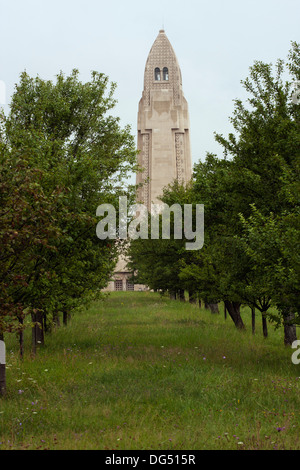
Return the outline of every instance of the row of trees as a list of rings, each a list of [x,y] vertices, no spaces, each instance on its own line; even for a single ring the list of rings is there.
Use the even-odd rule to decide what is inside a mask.
[[[205,242],[202,250],[190,251],[185,249],[185,240],[162,240],[140,239],[132,241],[130,249],[131,267],[137,273],[137,280],[153,288],[169,292],[174,298],[175,292],[181,299],[185,290],[189,291],[191,302],[197,297],[212,305],[223,301],[226,309],[237,328],[244,329],[244,324],[240,311],[241,304],[261,312],[264,336],[267,336],[267,318],[284,327],[284,344],[291,344],[296,338],[296,326],[300,318],[300,207],[299,203],[300,185],[300,100],[294,85],[300,78],[300,47],[293,42],[287,61],[278,60],[275,66],[256,61],[251,68],[249,77],[242,82],[249,96],[248,101],[235,100],[232,121],[234,131],[226,138],[218,133],[214,136],[223,149],[223,159],[208,153],[205,160],[195,165],[193,179],[187,187],[175,183],[164,190],[162,201],[170,206],[174,204],[205,204]]]
[[[6,333],[17,333],[23,355],[23,332],[26,325],[32,326],[33,353],[38,342],[43,342],[43,328],[50,329],[60,312],[66,318],[71,310],[101,293],[108,281],[118,256],[118,246],[115,240],[100,240],[96,235],[96,208],[103,203],[110,203],[118,210],[120,195],[127,195],[129,205],[133,198],[133,188],[124,188],[124,178],[137,170],[135,144],[128,127],[121,129],[118,118],[108,114],[116,104],[113,96],[115,87],[104,74],[93,72],[89,83],[80,83],[78,70],[74,70],[69,77],[59,74],[54,82],[31,77],[23,73],[12,97],[9,115],[0,114],[0,246],[0,342]],[[224,159],[210,154],[195,166],[193,179],[187,187],[175,183],[164,190],[162,200],[167,204],[205,204],[205,244],[201,250],[189,251],[185,249],[185,240],[151,240],[137,239],[130,244],[131,268],[138,272],[138,282],[183,298],[185,290],[189,291],[191,301],[200,298],[210,305],[223,301],[229,314],[237,327],[243,329],[244,324],[239,307],[244,304],[261,311],[265,337],[267,333],[266,316],[284,326],[286,345],[295,339],[295,325],[299,320],[300,255],[299,224],[300,107],[292,83],[300,79],[300,52],[298,44],[293,43],[286,63],[278,60],[274,73],[271,65],[256,62],[250,70],[250,76],[243,83],[250,96],[247,103],[236,100],[232,121],[234,132],[226,138],[217,133],[216,138],[224,150]],[[5,368],[0,364],[0,394],[5,388]],[[283,77],[287,71],[290,77],[286,82]],[[276,308],[270,316],[270,305]]]
[[[20,340],[20,352],[23,353],[23,332],[26,325],[32,326],[33,353],[37,344],[44,341],[44,327],[49,330],[61,312],[66,320],[71,309],[100,294],[102,288],[106,286],[117,259],[117,246],[113,240],[99,240],[96,235],[96,209],[100,203],[112,203],[116,208],[123,181],[136,167],[136,152],[134,140],[128,127],[121,129],[118,118],[108,114],[116,103],[113,97],[116,84],[110,84],[106,75],[93,72],[89,83],[80,82],[78,70],[74,70],[69,77],[59,74],[54,82],[31,77],[23,73],[12,97],[9,115],[0,115],[0,165],[1,169],[0,190],[0,340],[3,341],[5,333],[16,332]],[[0,381],[1,392],[5,389],[5,371],[2,366]],[[129,187],[121,190],[130,200],[132,193]]]

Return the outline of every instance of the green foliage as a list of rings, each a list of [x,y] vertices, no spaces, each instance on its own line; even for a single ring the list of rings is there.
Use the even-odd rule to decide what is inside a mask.
[[[248,94],[248,101],[235,100],[232,119],[233,131],[226,139],[222,134],[215,134],[216,141],[223,147],[224,159],[208,153],[205,161],[195,164],[192,184],[186,189],[179,189],[176,183],[165,190],[163,201],[169,204],[180,203],[205,204],[205,246],[198,252],[176,252],[167,259],[160,252],[158,256],[150,254],[147,269],[151,266],[153,274],[160,268],[166,286],[168,272],[175,273],[181,287],[196,290],[201,298],[209,302],[217,301],[234,302],[236,306],[246,304],[256,308],[265,315],[271,305],[275,305],[279,314],[272,314],[272,319],[280,325],[287,311],[299,317],[299,250],[300,138],[300,106],[292,99],[295,92],[293,80],[299,80],[300,49],[298,43],[293,43],[286,63],[279,59],[275,65],[257,62],[251,67],[249,77],[241,82]],[[137,257],[136,270],[145,272]],[[140,258],[144,241],[140,241],[139,253]]]
[[[215,194],[213,202],[206,204],[206,214],[211,211],[210,225],[208,231],[213,233],[211,249],[218,274],[218,290],[224,300],[229,295],[257,308],[263,312],[267,311],[272,301],[279,309],[282,304],[287,305],[287,296],[290,300],[289,308],[298,309],[295,296],[290,293],[296,289],[297,281],[296,269],[291,267],[297,256],[291,253],[283,255],[283,246],[285,251],[292,241],[296,242],[295,233],[287,224],[290,218],[295,221],[295,212],[299,206],[299,151],[300,147],[299,108],[292,101],[292,81],[283,82],[284,62],[279,60],[276,65],[274,75],[271,65],[257,62],[250,69],[250,76],[242,83],[250,96],[246,104],[236,99],[234,113],[231,120],[236,134],[230,134],[227,140],[221,134],[216,134],[216,140],[223,146],[225,155],[229,160],[218,162],[209,157],[204,164],[195,168],[195,189],[200,199],[211,200],[213,190]],[[294,43],[290,55],[295,73],[300,48]],[[208,177],[203,170],[211,167],[214,163],[213,174]],[[281,228],[275,232],[275,226],[271,221],[274,216]],[[257,210],[254,224],[253,207]],[[286,68],[291,70],[291,61]],[[248,236],[244,233],[248,230]]]
[[[20,157],[14,158],[12,152],[6,152],[2,145],[0,149],[1,160],[0,164],[1,168],[0,193],[1,197],[0,214],[1,272],[1,290],[0,331],[12,331],[21,328],[21,321],[24,315],[24,310],[28,305],[22,302],[22,298],[34,279],[40,278],[41,282],[46,282],[51,276],[50,270],[40,267],[43,263],[43,256],[51,256],[56,253],[57,249],[56,245],[61,234],[57,222],[55,209],[61,198],[61,192],[57,189],[48,198],[44,193],[41,182],[42,174],[38,169],[28,168],[27,162]]]
[[[256,292],[264,290],[272,299],[282,314],[288,311],[298,314],[294,322],[299,324],[300,318],[299,318],[300,306],[299,300],[300,296],[300,263],[299,253],[300,243],[300,217],[299,208],[293,212],[285,213],[277,217],[272,213],[267,217],[264,216],[253,206],[253,214],[246,220],[242,218],[244,229],[244,234],[241,240],[244,246],[245,251],[248,255],[251,261],[251,270],[253,277],[251,284],[247,288]],[[272,316],[277,323],[283,321],[281,317]]]
[[[107,114],[117,104],[113,98],[115,84],[109,85],[108,78],[104,74],[93,72],[89,83],[80,83],[78,70],[74,70],[69,77],[59,74],[55,82],[29,77],[26,72],[22,73],[11,102],[9,116],[1,116],[0,150],[1,154],[1,238],[4,247],[1,277],[4,296],[0,314],[2,330],[10,331],[12,327],[7,320],[7,315],[19,325],[25,312],[39,310],[50,319],[58,311],[68,311],[82,301],[99,294],[102,288],[106,285],[117,258],[117,247],[115,241],[99,240],[96,236],[96,210],[98,205],[109,202],[117,206],[119,193],[132,198],[131,188],[121,189],[128,172],[135,170],[136,152],[133,138],[128,127],[121,129],[118,118]]]

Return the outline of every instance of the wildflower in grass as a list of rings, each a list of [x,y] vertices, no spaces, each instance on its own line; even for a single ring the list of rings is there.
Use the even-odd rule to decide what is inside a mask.
[[[19,395],[20,394],[24,393],[24,390],[18,390]]]

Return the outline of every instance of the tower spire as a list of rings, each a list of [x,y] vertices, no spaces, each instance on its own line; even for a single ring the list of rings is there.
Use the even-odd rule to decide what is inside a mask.
[[[192,177],[189,132],[188,104],[183,94],[181,72],[178,61],[172,46],[163,28],[155,40],[149,53],[146,63],[144,77],[144,88],[139,105],[138,120],[138,134],[139,164],[143,169],[143,173],[137,173],[137,184],[144,183],[137,196],[138,201],[146,205],[149,211],[152,203],[158,203],[164,187],[176,179],[180,183],[186,182]]]

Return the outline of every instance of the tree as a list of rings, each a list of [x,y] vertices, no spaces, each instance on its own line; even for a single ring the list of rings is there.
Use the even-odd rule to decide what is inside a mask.
[[[3,342],[5,332],[16,332],[20,338],[20,351],[22,352],[25,305],[19,296],[21,292],[25,292],[30,283],[30,273],[34,273],[34,268],[39,262],[38,254],[40,250],[50,255],[56,251],[55,243],[60,236],[60,232],[56,225],[55,209],[61,194],[57,188],[50,197],[46,197],[41,186],[41,171],[27,167],[26,160],[16,156],[11,152],[6,151],[0,143],[0,202],[0,241],[1,247],[0,264],[0,338]],[[5,383],[5,367],[1,367],[3,383]],[[39,276],[46,278],[50,273],[44,270]]]
[[[127,125],[123,130],[119,124],[119,118],[107,114],[117,104],[113,97],[115,84],[109,85],[108,76],[93,71],[90,82],[80,83],[78,70],[74,70],[69,77],[59,74],[55,82],[30,77],[24,72],[12,98],[8,117],[2,113],[0,130],[2,179],[1,194],[4,209],[0,215],[2,241],[5,247],[2,277],[5,299],[1,313],[0,324],[3,331],[12,331],[14,325],[19,329],[26,313],[31,315],[34,323],[41,327],[46,317],[49,322],[58,311],[69,311],[83,301],[100,294],[102,288],[106,285],[117,258],[117,247],[114,240],[99,240],[96,235],[96,210],[99,204],[109,202],[117,206],[119,195],[125,193],[130,199],[132,191],[124,186],[124,180],[130,172],[136,170],[136,152],[133,138]]]
[[[224,149],[224,159],[219,159],[215,155],[207,154],[206,160],[195,165],[192,188],[189,194],[189,203],[205,205],[205,244],[200,253],[194,253],[182,259],[182,267],[179,277],[187,283],[197,282],[202,295],[206,298],[217,301],[223,300],[228,311],[236,326],[243,329],[244,325],[240,315],[240,306],[245,303],[262,311],[264,334],[267,335],[266,318],[271,302],[279,308],[280,303],[270,282],[276,269],[278,280],[286,276],[285,280],[282,284],[290,293],[295,285],[297,268],[293,268],[293,276],[287,275],[287,270],[292,268],[292,252],[285,253],[285,270],[273,256],[263,265],[255,264],[251,252],[245,248],[245,225],[242,221],[248,220],[253,214],[251,209],[255,206],[263,218],[267,218],[272,214],[283,223],[289,220],[296,224],[296,215],[299,205],[299,151],[300,145],[299,106],[294,99],[293,79],[300,80],[300,53],[298,44],[293,43],[286,65],[283,60],[278,60],[274,72],[272,65],[256,61],[250,69],[250,76],[242,82],[250,98],[244,103],[240,100],[236,100],[232,120],[234,131],[226,138],[219,134],[214,135]],[[292,226],[287,234],[295,241],[296,233]],[[262,254],[258,246],[251,245],[253,252]],[[284,72],[290,73],[290,80],[284,82]],[[284,245],[280,242],[281,250],[282,255]],[[289,294],[290,301],[295,298]],[[282,290],[282,299],[286,297]],[[291,246],[286,241],[285,246]],[[257,236],[256,243],[260,243]]]
[[[300,287],[300,260],[299,256],[300,242],[300,217],[299,208],[293,212],[276,216],[271,213],[268,217],[264,216],[253,206],[253,215],[246,220],[242,218],[244,229],[244,235],[242,239],[244,247],[252,262],[252,272],[255,280],[260,281],[260,288],[252,282],[247,285],[248,290],[255,288],[256,294],[258,289],[263,290],[267,293],[268,302],[272,302],[277,308],[278,313],[272,314],[271,319],[278,326],[284,325],[284,344],[291,345],[296,339],[296,324],[300,324],[300,305],[299,301]],[[256,304],[256,308],[262,309]]]
[[[234,113],[231,121],[235,130],[226,140],[221,134],[216,134],[216,140],[223,146],[225,159],[221,162],[209,154],[204,164],[200,163],[195,167],[195,198],[205,203],[206,215],[206,227],[211,235],[209,240],[211,244],[210,252],[218,284],[211,287],[226,303],[228,294],[236,302],[245,303],[260,309],[263,316],[264,333],[266,336],[266,313],[274,298],[274,291],[271,287],[269,281],[274,274],[275,265],[269,263],[267,272],[258,264],[253,263],[253,258],[241,242],[244,228],[241,223],[241,213],[244,219],[251,218],[253,203],[263,217],[268,217],[272,212],[277,217],[293,213],[297,205],[295,197],[291,197],[299,181],[299,150],[300,146],[299,117],[299,107],[292,101],[293,93],[292,79],[299,79],[299,45],[293,42],[286,68],[282,59],[277,62],[274,75],[271,65],[257,62],[250,68],[250,76],[242,82],[250,96],[246,104],[236,99]],[[283,78],[285,67],[291,74],[291,80],[284,83]],[[252,253],[261,254],[258,237],[256,249],[252,244]]]
[[[245,286],[241,285],[237,290],[246,303],[256,307],[262,312],[264,336],[267,336],[266,323],[266,313],[272,302],[283,312],[277,294],[281,290],[283,299],[286,295],[282,289],[274,289],[274,272],[279,269],[279,260],[274,253],[283,253],[282,237],[288,247],[287,236],[277,230],[278,240],[274,240],[269,217],[273,214],[277,221],[288,222],[299,206],[299,199],[295,196],[297,187],[299,190],[299,162],[300,132],[299,107],[293,99],[293,79],[299,79],[300,71],[300,52],[298,44],[292,42],[292,48],[289,54],[286,66],[282,60],[277,61],[274,76],[270,65],[257,62],[250,69],[250,76],[242,83],[250,95],[247,105],[236,99],[232,122],[237,135],[230,134],[227,140],[217,134],[216,139],[223,146],[226,156],[232,155],[231,175],[234,184],[226,186],[232,197],[232,207],[236,217],[242,214],[245,229],[245,219],[251,220],[253,204],[260,215],[260,222],[264,225],[260,231],[257,225],[251,228],[251,250],[244,246],[245,260],[247,268],[245,275]],[[288,282],[281,277],[281,285],[290,290],[295,288],[296,276],[288,288]],[[283,82],[283,75],[285,70],[290,73],[290,81]],[[241,227],[237,226],[235,237],[237,241],[241,236]],[[288,234],[295,239],[293,230],[288,230]],[[293,311],[298,307],[294,304],[288,307]],[[292,277],[285,271],[286,280]],[[264,248],[265,259],[262,252],[262,244]],[[251,223],[248,223],[248,236]],[[272,238],[268,240],[272,233]]]

